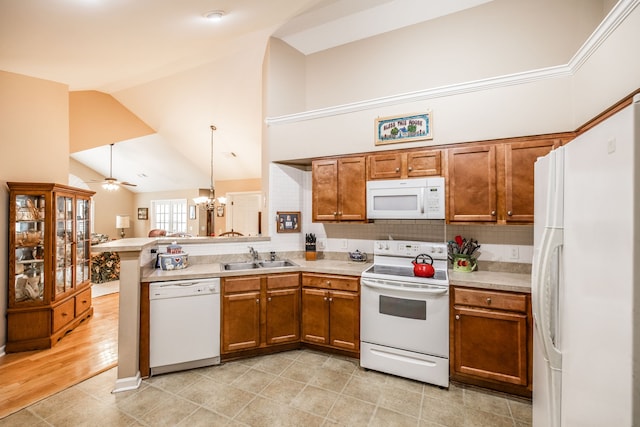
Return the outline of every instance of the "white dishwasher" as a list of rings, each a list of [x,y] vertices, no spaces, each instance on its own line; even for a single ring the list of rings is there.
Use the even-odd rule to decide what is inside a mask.
[[[212,365],[220,364],[220,278],[215,278],[178,281],[156,282],[150,283],[149,293],[150,305],[150,361],[151,375]]]

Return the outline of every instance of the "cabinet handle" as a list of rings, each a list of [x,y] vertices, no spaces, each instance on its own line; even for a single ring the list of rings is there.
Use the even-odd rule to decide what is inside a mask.
[[[65,317],[69,315],[65,312],[64,312],[60,314],[63,316],[61,317]]]
[[[496,211],[494,209],[492,212],[491,210],[491,215],[494,216],[496,215]]]
[[[455,317],[456,320],[460,320],[460,315],[456,314]]]
[[[414,169],[412,167],[408,167],[408,171],[410,172]]]
[[[329,299],[326,297],[324,297],[324,301],[327,301]]]
[[[256,298],[256,302],[258,305],[260,301],[259,298]]]
[[[514,215],[513,214],[512,211],[507,211],[507,215],[510,216]]]
[[[486,299],[487,305],[491,305],[491,298],[489,297],[487,298]]]
[[[400,170],[400,168],[395,168],[395,172],[399,172]]]
[[[326,281],[326,286],[330,287],[331,285],[331,281],[329,280]]]
[[[270,297],[268,297],[267,300],[269,302],[273,299]]]
[[[333,298],[332,300],[332,297],[329,297],[329,302],[332,302]]]
[[[337,214],[339,213],[334,211],[333,214],[335,216],[339,215]]]
[[[338,215],[342,215],[342,212],[340,211],[339,210]]]

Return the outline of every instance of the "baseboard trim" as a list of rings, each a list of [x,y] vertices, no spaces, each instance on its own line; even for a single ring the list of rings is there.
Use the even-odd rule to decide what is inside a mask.
[[[116,393],[138,389],[141,384],[142,379],[139,370],[134,377],[120,378],[116,380],[115,387],[112,391],[112,393]]]

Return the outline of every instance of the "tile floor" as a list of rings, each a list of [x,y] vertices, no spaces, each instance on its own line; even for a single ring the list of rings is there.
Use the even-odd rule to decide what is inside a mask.
[[[232,362],[218,366],[156,376],[144,381],[138,390],[114,394],[110,393],[115,381],[116,369],[112,369],[24,409],[0,421],[0,426],[278,426],[446,426],[522,427],[531,425],[531,404],[527,400],[496,394],[475,388],[452,384],[448,391],[437,387],[360,368],[357,360],[306,350],[297,350]]]

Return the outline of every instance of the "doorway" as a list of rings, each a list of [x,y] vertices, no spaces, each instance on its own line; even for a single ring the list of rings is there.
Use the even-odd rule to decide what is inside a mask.
[[[241,233],[245,236],[257,236],[261,234],[261,227],[260,223],[261,211],[261,192],[236,192],[236,193],[226,193],[227,198],[226,231],[236,231]]]

